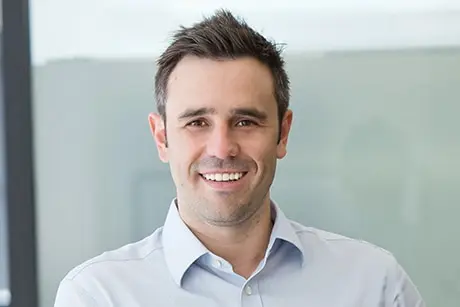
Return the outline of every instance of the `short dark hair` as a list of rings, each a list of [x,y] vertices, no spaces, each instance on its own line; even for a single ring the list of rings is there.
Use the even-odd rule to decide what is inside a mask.
[[[222,9],[215,12],[213,16],[205,18],[204,20],[189,27],[182,26],[173,36],[173,41],[160,57],[157,62],[158,69],[155,78],[155,95],[158,111],[162,118],[166,120],[167,84],[171,73],[181,59],[188,55],[219,60],[224,59],[234,59],[249,56],[258,60],[269,68],[274,80],[274,93],[278,108],[279,124],[289,106],[290,92],[289,79],[284,67],[284,61],[281,55],[282,51],[281,45],[269,41],[253,29],[242,19],[234,17],[231,12]]]

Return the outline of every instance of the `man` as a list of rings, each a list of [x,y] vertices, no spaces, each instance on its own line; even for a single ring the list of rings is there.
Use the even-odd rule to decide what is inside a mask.
[[[177,191],[164,225],[144,240],[101,255],[73,269],[60,284],[55,306],[200,306],[263,306],[267,307],[290,306],[345,307],[368,306],[424,306],[422,299],[407,275],[391,254],[372,245],[304,226],[288,220],[276,203],[270,199],[270,187],[274,178],[277,160],[284,158],[293,115],[289,108],[289,80],[278,48],[228,11],[220,11],[189,28],[183,28],[175,34],[173,42],[160,57],[155,82],[155,90],[159,114],[151,114],[148,118],[161,160],[169,165]]]

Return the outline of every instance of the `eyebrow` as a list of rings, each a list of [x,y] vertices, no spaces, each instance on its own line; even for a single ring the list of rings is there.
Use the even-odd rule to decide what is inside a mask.
[[[255,108],[236,108],[231,112],[233,116],[247,116],[258,119],[258,120],[262,121],[266,121],[268,117],[268,116],[265,112],[258,110]]]
[[[209,108],[203,107],[204,108],[192,109],[188,109],[181,113],[178,117],[179,120],[189,119],[190,118],[197,117],[209,114],[215,114],[216,112],[217,111],[213,108]]]
[[[261,121],[266,121],[268,117],[266,113],[255,108],[236,108],[231,111],[231,116],[248,116],[257,119]],[[213,114],[217,113],[216,110],[217,109],[204,107],[203,108],[193,109],[188,109],[181,113],[178,117],[179,120],[183,120],[206,115]]]

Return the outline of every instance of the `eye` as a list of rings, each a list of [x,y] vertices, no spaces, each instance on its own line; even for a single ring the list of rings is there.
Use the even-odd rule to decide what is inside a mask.
[[[200,120],[195,120],[187,124],[187,126],[196,127],[203,127],[207,126],[207,124],[204,120],[198,119]]]
[[[241,120],[237,122],[236,126],[241,127],[245,127],[255,125],[255,122],[250,120]]]

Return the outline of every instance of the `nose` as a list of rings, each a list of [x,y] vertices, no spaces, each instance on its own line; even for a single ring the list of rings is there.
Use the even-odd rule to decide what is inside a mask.
[[[239,147],[234,135],[232,133],[231,129],[227,125],[221,124],[223,125],[214,126],[207,141],[207,153],[209,156],[213,156],[223,160],[227,158],[236,156],[239,152]]]

